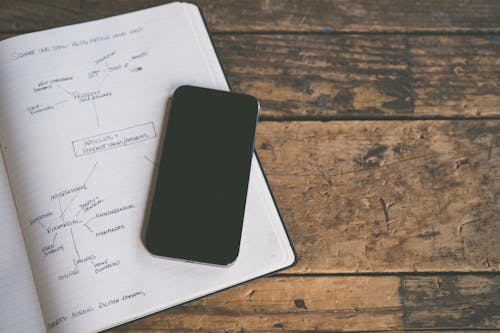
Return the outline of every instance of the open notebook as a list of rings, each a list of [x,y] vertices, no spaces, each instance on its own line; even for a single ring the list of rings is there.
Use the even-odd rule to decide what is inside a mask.
[[[191,4],[175,3],[107,19],[24,35],[0,42],[0,139],[3,157],[0,161],[0,239],[2,246],[0,257],[0,321],[5,332],[87,332],[103,330],[269,273],[293,264],[295,256],[260,166],[255,156],[253,160],[239,258],[227,268],[152,257],[145,249],[140,238],[168,100],[176,87],[186,84],[229,90],[198,7]]]

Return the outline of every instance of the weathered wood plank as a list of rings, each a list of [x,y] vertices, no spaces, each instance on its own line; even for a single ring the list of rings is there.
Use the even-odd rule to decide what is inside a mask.
[[[268,278],[249,283],[172,309],[115,329],[111,332],[142,332],[146,331],[169,332],[296,332],[331,331],[335,330],[356,331],[369,331],[403,329],[402,307],[399,294],[400,281],[399,277],[296,277],[294,278]]]
[[[280,1],[276,0],[244,1],[235,1],[220,0],[216,1],[195,1],[200,5],[206,16],[210,28],[215,31],[318,31],[322,32],[339,31],[345,32],[382,31],[471,31],[492,30],[497,31],[500,27],[500,3],[491,1],[477,1],[473,4],[465,1],[446,1],[437,3],[429,1],[412,4],[402,0],[398,1],[339,1],[325,0],[304,2],[299,0]],[[161,3],[161,1],[155,1],[139,2],[131,0],[123,0],[108,2],[89,0],[87,4],[89,17],[99,17],[113,14],[118,11],[123,12],[143,8],[149,5]]]
[[[215,43],[233,89],[256,95],[261,101],[263,119],[306,119],[381,118],[478,117],[500,117],[500,77],[498,68],[500,64],[500,42],[492,41],[486,36],[417,36],[395,35],[342,35],[328,36],[306,35],[220,35],[215,37]]]
[[[500,115],[500,40],[486,36],[456,36],[449,38],[442,36],[411,36],[409,40],[410,50],[409,64],[411,68],[412,84],[415,94],[415,116],[426,115],[460,115],[467,116]]]
[[[390,36],[326,36],[304,35],[225,35],[215,37],[215,44],[221,55],[221,60],[227,72],[233,89],[253,94],[261,100],[262,116],[275,119],[291,117],[368,116],[374,117],[395,116],[412,116],[414,99],[411,83],[411,76],[407,60],[408,54],[407,37],[402,35]]]
[[[82,6],[83,1],[77,0],[41,1],[30,0],[22,1],[16,0],[4,0],[0,2],[0,32],[6,32],[10,33],[21,32],[27,32],[52,28],[86,21]]]
[[[439,271],[497,271],[500,267],[500,199],[500,121],[397,121],[383,122],[361,121],[329,122],[261,122],[258,127],[257,148],[300,260],[297,265],[286,272],[293,273],[327,273]]]
[[[476,275],[394,276],[376,277],[350,276],[265,278],[207,297],[114,329],[110,332],[228,332],[294,332],[343,331],[418,330],[490,329],[498,328],[500,324],[499,304],[500,296],[500,276],[491,274]]]
[[[215,43],[234,89],[253,94],[261,99],[263,116],[267,119],[305,118],[324,117],[332,118],[437,117],[475,117],[500,116],[500,77],[498,67],[500,63],[500,41],[495,41],[486,36],[449,36],[357,35],[324,36],[308,35],[225,35],[215,37]]]
[[[401,291],[404,307],[404,313],[405,329],[433,329],[437,328],[454,329],[465,329],[469,328],[480,329],[500,328],[500,275],[488,275],[472,276],[468,275],[462,276],[409,276],[403,277]]]
[[[488,0],[470,2],[465,0],[457,1],[450,0],[437,2],[428,0],[414,3],[402,0],[386,0],[374,2],[367,0],[328,0],[310,1],[290,0],[282,1],[274,0],[244,1],[212,0],[198,0],[212,31],[251,31],[350,32],[426,32],[430,31],[453,32],[464,32],[477,31],[496,32],[500,31],[500,2]],[[127,0],[102,1],[98,0],[63,0],[42,2],[33,0],[3,0],[0,5],[0,31],[25,31],[38,30],[101,18],[150,7],[168,2],[161,0],[149,0],[145,1]]]

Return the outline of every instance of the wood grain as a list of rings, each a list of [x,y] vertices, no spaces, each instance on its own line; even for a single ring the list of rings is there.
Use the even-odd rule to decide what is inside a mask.
[[[422,115],[460,115],[469,117],[500,115],[500,41],[490,36],[456,36],[449,38],[442,36],[411,36],[409,40],[410,52],[409,62],[415,96],[415,117]]]
[[[357,118],[377,118],[488,117],[500,115],[500,71],[500,41],[492,41],[488,36],[416,36],[394,35],[344,35],[328,36],[306,35],[226,35],[215,37],[215,42],[233,89],[253,94],[260,98],[262,105],[262,116],[266,119],[306,119],[323,118],[334,119]]]
[[[400,0],[384,0],[375,2],[367,0],[324,0],[312,1],[288,0],[284,1],[272,0],[246,1],[210,0],[193,1],[200,5],[207,19],[210,29],[216,32],[241,31],[247,32],[264,31],[315,32],[420,32],[479,32],[498,33],[500,29],[500,5],[498,1],[485,0],[472,2],[464,0],[457,1],[449,0],[436,2],[430,0],[415,2]],[[102,1],[96,0],[69,0],[47,1],[25,0],[3,0],[0,5],[0,32],[13,31],[28,31],[44,29],[97,19],[150,7],[169,2],[160,0],[137,1],[129,0]]]
[[[276,277],[262,279],[233,288],[114,329],[108,332],[226,332],[230,333],[253,332],[312,332],[359,331],[446,330],[467,329],[494,329],[500,325],[500,316],[498,312],[500,293],[500,279],[496,274],[475,275],[386,276],[376,277],[357,276],[297,277]]]
[[[404,308],[405,329],[433,329],[437,328],[456,329],[485,329],[498,328],[500,324],[500,275],[490,275],[472,276],[468,275],[460,276],[407,276],[403,278],[401,291]]]
[[[240,286],[175,308],[116,329],[111,332],[142,332],[146,331],[169,332],[309,332],[340,330],[355,331],[403,329],[403,310],[399,295],[400,279],[396,277],[297,277],[295,278],[266,278]]]
[[[233,89],[253,94],[261,100],[261,115],[267,119],[274,119],[328,117],[365,117],[412,116],[414,109],[414,97],[409,66],[407,65],[408,51],[407,37],[399,35],[393,36],[362,36],[270,35],[225,35],[215,37],[215,44],[221,55],[221,60]]]
[[[294,244],[300,260],[288,273],[347,273],[370,272],[498,271],[500,267],[500,207],[498,199],[500,192],[500,120],[472,121],[392,121],[388,122],[358,121],[330,122],[260,122],[257,133],[257,149]]]

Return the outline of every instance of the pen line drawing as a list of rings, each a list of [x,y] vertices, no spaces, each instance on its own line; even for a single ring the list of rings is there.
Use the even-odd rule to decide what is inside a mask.
[[[44,224],[40,221],[37,221],[40,226],[45,230],[46,229],[45,225],[42,225]]]
[[[95,101],[95,99],[93,99],[92,102],[95,115],[96,119],[97,126],[100,127],[99,117],[96,106]]]
[[[156,162],[152,160],[148,157],[145,155],[144,156],[144,157],[147,161],[156,166],[160,165]]]
[[[73,233],[73,229],[71,228],[70,227],[70,231],[74,247],[76,253],[79,259],[80,259],[80,257],[76,244],[75,239]]]
[[[71,205],[72,203],[76,198],[81,191],[80,189],[72,198],[64,210],[62,211],[61,216],[63,216],[63,215],[66,211]],[[98,162],[96,161],[91,171],[83,184],[83,186],[86,186],[90,178],[94,172],[97,166]]]
[[[68,100],[64,100],[59,102],[58,102],[53,105],[54,107],[64,103],[68,102]]]
[[[57,107],[71,101],[78,103],[92,102],[92,108],[95,120],[96,126],[101,128],[101,117],[96,100],[115,96],[116,87],[112,87],[105,91],[102,90],[110,76],[136,75],[135,73],[144,71],[144,66],[140,63],[142,58],[149,56],[148,50],[134,51],[130,50],[126,51],[118,51],[114,51],[105,55],[99,59],[91,62],[92,66],[85,75],[86,79],[80,74],[76,74],[53,78],[48,79],[38,80],[33,90],[36,95],[46,96],[47,91],[53,91],[56,87],[66,94],[71,96],[71,100],[67,99],[59,99],[59,101],[52,103],[42,103],[26,106],[32,116],[38,114],[55,110]],[[72,85],[74,89],[68,88],[68,84]],[[130,52],[127,56],[125,52]],[[109,65],[107,61],[111,61]],[[139,64],[134,64],[139,61]]]
[[[95,216],[93,217],[86,222],[85,221],[84,226],[92,232],[94,231],[88,226],[89,223],[97,218],[97,216]]]
[[[62,87],[61,85],[57,84],[55,85],[65,92],[74,98],[75,98],[75,93],[73,93]]]
[[[86,224],[88,223],[84,223],[84,225],[92,234],[93,232],[93,230]]]
[[[64,216],[64,212],[63,212],[60,198],[58,198],[58,201],[61,214],[60,213],[60,218],[62,218],[62,221],[65,222]]]

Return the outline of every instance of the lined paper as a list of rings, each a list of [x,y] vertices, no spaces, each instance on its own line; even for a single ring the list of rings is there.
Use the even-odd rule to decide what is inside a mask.
[[[22,235],[19,227],[17,215],[2,156],[0,151],[0,242],[2,245],[2,250],[0,256],[0,323],[2,323],[2,331],[9,332],[45,332],[41,311],[34,284]]]
[[[148,201],[169,99],[176,87],[186,84],[229,90],[197,6],[191,4],[175,3],[112,18],[14,38],[0,43],[1,140],[7,144],[6,161],[20,215],[19,221],[24,235],[46,325],[49,332],[81,332],[98,331],[164,309],[285,267],[293,262],[294,255],[257,160],[253,158],[239,258],[232,265],[221,267],[155,257],[147,252],[141,240]],[[33,227],[32,220],[44,221],[45,228]]]

